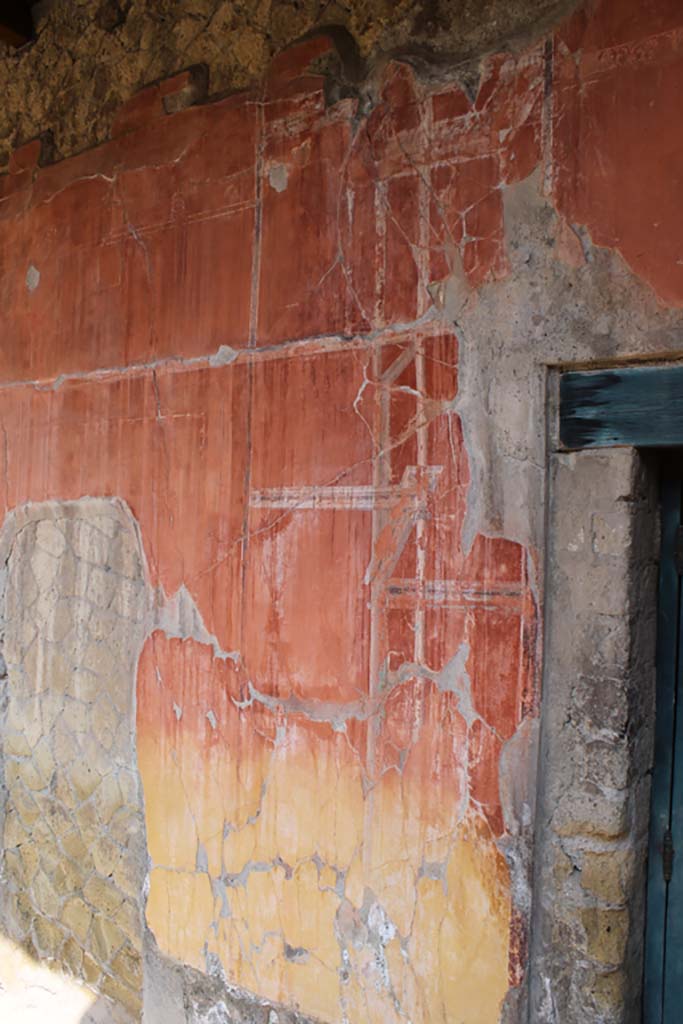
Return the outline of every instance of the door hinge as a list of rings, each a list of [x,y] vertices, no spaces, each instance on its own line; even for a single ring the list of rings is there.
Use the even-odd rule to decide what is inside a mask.
[[[673,862],[675,854],[671,830],[667,829],[664,834],[662,844],[662,867],[664,882],[671,882],[673,871]]]
[[[674,562],[678,575],[683,576],[683,525],[679,525],[676,529],[674,545]]]

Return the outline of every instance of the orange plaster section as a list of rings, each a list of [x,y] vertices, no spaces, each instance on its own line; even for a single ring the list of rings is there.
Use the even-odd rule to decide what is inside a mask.
[[[456,752],[467,745],[466,732],[450,700],[435,700],[429,692],[410,702],[425,709],[403,772],[387,771],[364,798],[368,772],[354,731],[340,732],[297,715],[270,714],[244,715],[229,698],[229,682],[205,671],[205,699],[189,704],[203,654],[191,642],[167,641],[155,636],[147,647],[140,670],[138,754],[145,786],[149,834],[156,833],[147,919],[163,950],[200,967],[204,951],[217,953],[233,982],[328,1021],[398,1020],[390,991],[395,990],[405,1013],[415,1020],[496,1020],[506,987],[510,907],[507,870],[489,829],[476,812],[463,813],[464,779]],[[370,894],[386,915],[385,962],[379,966],[360,912]],[[159,704],[183,708],[179,720],[159,722]],[[195,860],[199,843],[207,856],[202,870],[196,871]],[[211,726],[205,709],[210,701],[216,724]],[[436,879],[428,874],[438,863],[442,874]],[[179,929],[171,907],[185,919]],[[146,715],[156,715],[156,734]]]
[[[429,288],[461,263],[473,288],[508,275],[502,190],[539,166],[543,140],[552,148],[554,196],[566,226],[565,259],[581,260],[571,225],[585,224],[596,243],[613,246],[672,305],[683,302],[677,181],[683,166],[673,127],[682,69],[680,4],[659,3],[657,25],[630,3],[605,2],[568,23],[554,40],[551,99],[545,47],[485,60],[477,95],[419,85],[406,67],[388,66],[377,106],[358,127],[351,99],[326,110],[321,82],[307,67],[328,43],[318,39],[279,57],[261,90],[165,116],[154,97],[131,107],[113,142],[49,169],[19,165],[0,184],[0,332],[13,342],[2,347],[0,421],[0,501],[5,511],[24,502],[113,494],[127,500],[141,528],[152,583],[169,597],[184,585],[225,657],[216,657],[211,646],[151,632],[139,666],[137,744],[152,865],[146,918],[163,952],[203,970],[209,953],[219,957],[229,982],[329,1023],[497,1024],[506,991],[524,978],[526,922],[512,901],[508,871],[497,842],[506,835],[499,768],[502,747],[537,709],[537,611],[528,574],[536,555],[505,539],[477,537],[469,552],[460,543],[471,475],[455,406],[458,387],[458,338],[430,315]]]

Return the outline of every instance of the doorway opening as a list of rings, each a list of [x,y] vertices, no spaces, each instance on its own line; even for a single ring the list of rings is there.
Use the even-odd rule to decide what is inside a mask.
[[[683,1001],[683,955],[678,962],[674,952],[683,946],[683,849],[683,681],[683,652],[683,598],[676,559],[683,560],[683,415],[683,365],[679,363],[550,374],[547,516],[544,603],[544,667],[532,903],[529,1020],[537,1024],[576,1024],[587,1019],[619,1024],[668,1024],[680,1020]],[[668,678],[661,673],[668,641]]]
[[[683,654],[682,590],[683,566],[683,455],[677,454],[662,460],[660,472],[660,551],[657,628],[655,737],[652,777],[647,892],[644,992],[644,1024],[674,1024],[680,1020],[683,995],[683,800]]]

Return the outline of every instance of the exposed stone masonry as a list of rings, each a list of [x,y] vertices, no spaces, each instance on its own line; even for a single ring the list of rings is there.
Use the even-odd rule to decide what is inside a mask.
[[[116,505],[89,501],[34,510],[12,539],[7,562],[4,653],[7,669],[7,709],[3,731],[6,804],[3,838],[3,872],[7,890],[6,921],[10,935],[38,959],[54,960],[117,1002],[111,1008],[111,1021],[140,1019],[142,977],[142,923],[140,903],[146,868],[146,852],[140,793],[135,766],[133,684],[144,619],[146,595],[136,533],[116,513]]]

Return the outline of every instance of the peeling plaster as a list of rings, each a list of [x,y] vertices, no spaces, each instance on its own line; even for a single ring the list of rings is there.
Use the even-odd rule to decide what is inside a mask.
[[[574,266],[564,262],[558,249],[563,224],[550,202],[541,194],[542,175],[538,171],[529,178],[504,190],[505,229],[510,272],[503,281],[481,287],[469,303],[462,304],[462,279],[458,276],[444,284],[443,316],[457,324],[460,341],[459,388],[455,406],[461,416],[473,476],[462,540],[467,548],[477,533],[512,538],[534,552],[543,549],[546,381],[547,367],[575,363],[605,364],[632,356],[661,358],[683,349],[683,318],[680,312],[661,307],[648,287],[631,273],[618,254],[595,246],[590,260]],[[539,583],[537,566],[532,576]]]
[[[196,603],[184,583],[170,598],[166,598],[162,590],[158,593],[148,624],[148,635],[157,630],[168,637],[186,640],[191,639],[208,646],[212,649],[214,657],[222,661],[239,662],[239,652],[222,650],[216,637],[208,632]],[[207,717],[213,712],[207,712]]]
[[[281,193],[287,188],[288,178],[288,170],[285,164],[277,164],[270,167],[268,174],[269,182],[272,188]]]

